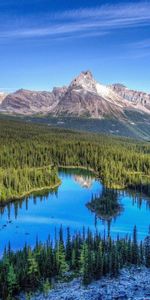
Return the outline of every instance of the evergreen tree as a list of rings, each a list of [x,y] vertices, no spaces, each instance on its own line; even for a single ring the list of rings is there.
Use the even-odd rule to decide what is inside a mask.
[[[39,273],[38,264],[34,256],[34,255],[31,250],[29,250],[27,262],[28,262],[28,268],[27,272],[29,283],[32,287],[36,287],[38,283],[38,275]]]
[[[45,297],[49,296],[48,295],[49,290],[51,289],[51,285],[48,279],[46,279],[46,280],[43,284],[42,288],[44,296]]]
[[[13,292],[15,289],[17,285],[17,279],[16,274],[15,272],[12,264],[10,264],[8,269],[7,276],[8,292],[8,298],[10,298],[11,299]]]
[[[94,262],[94,266],[93,270],[94,276],[95,279],[99,279],[103,274],[103,261],[102,250],[102,246],[100,241],[97,251],[95,251]]]
[[[91,256],[90,250],[88,249],[88,245],[84,242],[81,253],[80,261],[81,267],[81,273],[83,277],[83,284],[87,285],[88,284],[91,282],[92,276],[91,269],[92,265]]]
[[[138,264],[139,258],[138,246],[137,239],[137,231],[136,226],[134,226],[133,235],[132,250],[132,263],[134,264]]]
[[[69,262],[71,262],[72,252],[71,238],[70,234],[70,230],[71,229],[67,228],[67,234],[66,249],[66,260]]]
[[[66,257],[65,252],[65,251],[64,247],[63,242],[59,242],[56,254],[56,258],[57,262],[56,260],[58,271],[58,275],[61,277],[67,272],[69,268],[65,258]]]

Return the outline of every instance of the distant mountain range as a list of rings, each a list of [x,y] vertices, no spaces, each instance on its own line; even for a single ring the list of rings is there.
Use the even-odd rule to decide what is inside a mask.
[[[27,115],[38,114],[51,114],[54,116],[70,116],[94,118],[103,118],[108,117],[121,118],[125,118],[125,110],[134,110],[150,114],[150,95],[145,93],[131,90],[120,84],[116,84],[107,86],[99,83],[94,79],[90,70],[82,73],[74,79],[68,87],[55,88],[50,92],[45,92],[31,91],[22,89],[8,95],[0,94],[0,110],[4,112]]]
[[[66,124],[62,118],[69,118],[67,122],[71,122],[70,125],[74,124],[76,129],[80,129],[75,119],[72,118],[81,119],[85,119],[84,123],[91,131],[91,126],[94,126],[94,131],[100,131],[113,134],[145,138],[150,140],[150,94],[129,89],[122,84],[104,85],[96,81],[90,71],[83,72],[72,81],[68,87],[54,88],[51,92],[45,91],[32,91],[21,89],[13,93],[5,95],[4,93],[0,93],[0,112],[2,113],[14,115],[22,115],[27,118],[28,117],[44,116],[55,117],[61,119],[59,124]],[[94,121],[96,125],[92,125]],[[87,125],[87,119],[89,123]]]

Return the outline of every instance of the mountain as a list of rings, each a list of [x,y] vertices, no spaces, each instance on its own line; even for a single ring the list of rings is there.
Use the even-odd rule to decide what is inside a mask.
[[[6,112],[18,114],[32,115],[33,114],[50,114],[54,116],[74,116],[79,117],[102,118],[107,117],[122,118],[126,118],[125,111],[128,110],[133,110],[150,113],[150,95],[141,92],[129,90],[124,86],[120,84],[116,84],[108,86],[100,84],[94,79],[92,74],[89,70],[81,73],[79,76],[74,79],[68,87],[55,88],[50,92],[42,91],[44,92],[30,91],[22,89],[10,94],[3,98],[0,106],[0,110]]]
[[[63,94],[63,90],[62,88],[58,88],[53,90],[53,92],[48,92],[44,91],[42,92],[32,91],[21,89],[17,91],[14,93],[8,95],[4,98],[0,107],[2,111],[5,111],[10,113],[21,114],[25,114],[29,115],[33,114],[46,113],[50,110],[51,110],[57,105],[60,98]]]
[[[109,87],[122,98],[132,103],[133,104],[135,109],[145,111],[146,113],[150,113],[150,94],[149,94],[142,92],[128,89],[127,87],[121,84],[114,84]]]
[[[53,125],[80,130],[85,130],[97,132],[109,133],[117,135],[123,135],[131,137],[150,139],[150,95],[142,92],[131,90],[119,83],[111,85],[104,85],[96,81],[90,71],[83,72],[72,81],[69,86],[60,88],[56,87],[51,91],[32,91],[21,89],[13,93],[6,95],[3,94],[0,98],[0,112],[13,115],[24,115],[25,119],[32,115],[32,121],[38,119]],[[44,115],[44,119],[39,117]]]
[[[52,112],[56,115],[65,115],[72,116],[97,118],[101,118],[105,116],[111,116],[115,117],[124,116],[124,111],[123,111],[125,107],[130,105],[127,101],[123,99],[116,93],[110,88],[99,83],[95,81],[90,71],[86,71],[88,72],[83,72],[77,77],[73,80],[62,97],[59,103]],[[131,106],[132,108],[132,103]]]

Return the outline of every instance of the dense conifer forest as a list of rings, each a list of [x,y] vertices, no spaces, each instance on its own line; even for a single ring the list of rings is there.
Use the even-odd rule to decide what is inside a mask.
[[[142,142],[133,140],[100,135],[77,132],[62,129],[62,130],[43,125],[37,125],[19,121],[5,120],[0,120],[0,197],[1,205],[4,205],[8,200],[12,200],[36,190],[44,189],[56,186],[60,183],[57,170],[59,166],[78,166],[93,170],[98,177],[102,180],[106,187],[103,191],[101,198],[101,203],[99,203],[99,198],[94,197],[87,205],[93,211],[104,218],[109,219],[121,209],[117,199],[117,188],[131,187],[149,194],[150,190],[150,146],[148,142]],[[52,287],[54,281],[61,280],[68,280],[75,276],[82,276],[83,284],[89,284],[92,280],[96,280],[107,274],[117,276],[121,268],[132,264],[137,265],[141,264],[150,267],[150,237],[148,236],[144,242],[138,243],[137,238],[136,226],[133,232],[133,238],[127,237],[120,239],[119,237],[114,241],[109,235],[101,237],[98,232],[92,233],[88,230],[83,229],[83,233],[76,233],[72,237],[68,228],[64,238],[62,226],[59,233],[54,242],[49,238],[45,244],[36,241],[36,245],[34,249],[26,245],[23,249],[16,252],[12,251],[10,245],[5,250],[0,262],[0,298],[9,300],[22,291],[26,293],[28,300],[30,297],[30,293],[39,289],[45,293]]]
[[[30,191],[42,188],[47,188],[59,184],[59,180],[57,176],[57,168],[59,165],[68,166],[82,166],[88,168],[92,168],[107,187],[116,188],[132,187],[149,194],[150,190],[149,184],[150,182],[150,144],[147,142],[143,142],[126,139],[94,134],[82,133],[61,129],[50,128],[49,126],[41,125],[37,125],[21,121],[8,120],[0,119],[0,201],[3,203],[8,200],[22,196]]]
[[[150,266],[150,237],[147,237],[143,243],[138,244],[136,226],[133,231],[133,238],[131,239],[127,237],[122,239],[118,237],[116,241],[113,241],[110,236],[105,237],[105,234],[102,238],[97,231],[94,235],[88,229],[87,233],[83,228],[83,234],[77,233],[71,237],[69,227],[67,230],[66,238],[64,242],[62,226],[59,232],[59,236],[56,237],[55,243],[52,243],[50,237],[46,243],[42,244],[37,240],[35,248],[33,249],[25,245],[23,249],[15,253],[11,250],[10,246],[5,251],[3,257],[0,261],[0,297],[3,299],[12,300],[14,295],[18,294],[22,291],[27,295],[26,299],[30,299],[29,295],[38,289],[45,293],[50,289],[55,281],[60,280],[69,280],[76,276],[81,276],[82,278],[83,284],[87,285],[93,280],[97,280],[106,275],[117,276],[121,268],[125,266],[135,265],[137,266],[144,265],[149,268]]]

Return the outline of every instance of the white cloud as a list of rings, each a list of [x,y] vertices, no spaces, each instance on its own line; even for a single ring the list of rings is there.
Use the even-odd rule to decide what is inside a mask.
[[[137,22],[137,19],[142,19],[147,20],[145,19],[150,19],[150,3],[148,2],[143,2],[135,3],[129,2],[126,4],[121,4],[123,5],[118,4],[112,5],[104,5],[100,7],[87,9],[89,8],[76,10],[72,10],[63,12],[58,12],[53,16],[57,19],[65,19],[67,18],[74,19],[83,18],[81,19],[90,18],[95,18],[99,17],[111,19],[116,19],[121,18],[119,19],[126,18],[131,18],[136,20]]]
[[[107,5],[91,9],[85,8],[87,9],[71,10],[63,12],[58,12],[54,14],[41,15],[40,17],[33,16],[29,18],[21,17],[12,21],[7,23],[6,19],[5,25],[1,26],[0,33],[0,38],[25,38],[44,37],[48,36],[58,38],[62,37],[66,38],[70,38],[74,34],[76,38],[78,33],[82,37],[103,35],[115,29],[128,28],[144,26],[150,25],[150,2],[141,2],[137,4],[131,3],[120,5]]]

